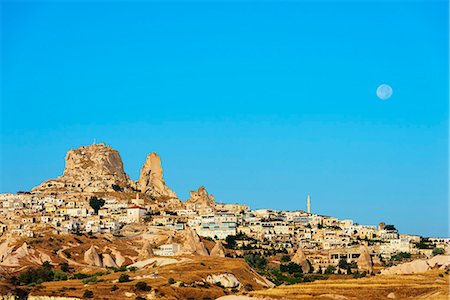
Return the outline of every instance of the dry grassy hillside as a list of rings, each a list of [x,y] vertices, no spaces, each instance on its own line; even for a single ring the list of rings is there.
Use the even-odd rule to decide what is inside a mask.
[[[272,289],[255,291],[251,293],[252,296],[259,297],[269,297],[273,299],[363,299],[369,300],[388,299],[428,299],[445,300],[450,299],[449,286],[449,275],[443,273],[443,271],[432,271],[418,275],[380,275],[357,279],[331,279],[324,281],[319,281],[286,286],[281,286]]]

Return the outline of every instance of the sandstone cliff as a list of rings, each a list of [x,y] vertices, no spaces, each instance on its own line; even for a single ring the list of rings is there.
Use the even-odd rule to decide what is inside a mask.
[[[170,188],[166,186],[163,177],[163,172],[161,164],[161,160],[159,156],[155,153],[150,153],[147,157],[145,162],[141,170],[140,176],[137,182],[137,188],[142,192],[148,194],[153,197],[157,198],[161,197],[172,198],[177,198],[177,196]]]
[[[88,146],[83,146],[77,149],[68,150],[65,160],[65,167],[63,175],[55,179],[48,180],[33,189],[33,192],[87,192],[85,193],[112,191],[116,189],[129,189],[132,184],[123,168],[123,163],[118,151],[104,144],[95,144]]]

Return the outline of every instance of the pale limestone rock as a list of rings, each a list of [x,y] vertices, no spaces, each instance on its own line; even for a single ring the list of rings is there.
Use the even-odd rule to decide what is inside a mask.
[[[25,242],[21,246],[13,251],[11,247],[7,243],[5,248],[4,253],[1,253],[2,258],[0,261],[0,266],[7,266],[12,267],[21,266],[25,261],[37,265],[42,265],[46,261],[52,263],[51,257],[44,253],[34,249]]]
[[[427,261],[423,260],[414,260],[414,261],[397,265],[383,270],[381,272],[382,275],[395,275],[410,274],[423,273],[429,270],[430,270],[430,266],[428,265]]]
[[[84,254],[84,262],[90,266],[103,267],[102,261],[100,256],[97,251],[95,247],[92,245]]]
[[[129,298],[132,297],[136,296],[136,294],[132,292],[125,292],[124,295]]]
[[[441,266],[447,267],[445,266],[450,266],[450,255],[437,255],[432,258],[426,261],[431,268],[443,267]]]
[[[117,268],[118,266],[111,255],[109,254],[103,254],[102,257],[102,263],[103,267],[106,267]]]
[[[115,249],[111,249],[111,252],[114,257],[115,263],[120,267],[124,264],[126,260],[119,251]]]
[[[310,265],[303,251],[301,246],[300,245],[297,251],[291,260],[293,262],[301,266],[302,268],[303,273],[309,273],[310,271]]]
[[[231,274],[225,273],[223,274],[212,274],[207,276],[206,280],[208,283],[215,284],[219,284],[224,287],[227,288],[235,288],[239,289],[241,286],[241,284],[234,274]]]
[[[387,296],[387,298],[392,299],[397,299],[397,297],[395,293],[393,292],[389,293]]]
[[[86,192],[84,193],[114,191],[113,184],[125,189],[130,188],[133,184],[129,179],[128,175],[124,172],[122,160],[117,150],[103,144],[95,144],[88,146],[83,146],[77,149],[68,150],[65,160],[65,167],[63,175],[55,179],[47,180],[37,187],[33,188],[33,192]]]
[[[221,242],[220,241],[216,241],[216,243],[212,250],[211,251],[210,256],[221,257],[225,257],[225,251],[223,246]]]
[[[195,231],[195,230],[189,227],[185,227],[187,228],[184,231],[184,240],[181,253],[182,252],[188,254],[204,256],[208,256],[208,252],[206,248],[198,235]]]
[[[360,255],[357,261],[357,265],[359,270],[365,271],[369,273],[373,272],[372,271],[372,260],[369,251],[368,247],[365,245],[361,245],[360,248]]]
[[[204,186],[202,186],[196,191],[191,191],[190,193],[190,197],[186,202],[186,204],[193,205],[197,208],[203,208],[208,207],[213,208],[215,207],[215,203],[213,195],[209,195]]]
[[[163,172],[161,164],[161,160],[157,153],[150,153],[147,157],[145,162],[141,170],[140,176],[137,182],[137,188],[142,192],[150,195],[155,198],[163,197],[172,199],[176,199],[177,195],[165,184],[163,177]]]

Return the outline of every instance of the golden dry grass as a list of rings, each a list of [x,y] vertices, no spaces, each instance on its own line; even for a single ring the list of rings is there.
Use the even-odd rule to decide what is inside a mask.
[[[386,296],[393,292],[398,299],[436,299],[438,300],[449,299],[449,276],[440,277],[439,274],[443,274],[443,271],[432,271],[424,274],[408,275],[394,275],[386,276],[380,275],[358,279],[331,279],[287,286],[282,286],[272,289],[255,291],[251,293],[254,296],[261,297],[265,296],[275,299],[375,299],[390,299]]]

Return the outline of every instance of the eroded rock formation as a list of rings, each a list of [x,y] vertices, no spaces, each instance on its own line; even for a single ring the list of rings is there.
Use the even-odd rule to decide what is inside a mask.
[[[190,197],[186,202],[186,204],[195,206],[195,208],[209,207],[213,208],[215,207],[215,203],[213,195],[209,195],[204,186],[202,186],[196,191],[191,191],[190,193]]]
[[[90,266],[103,267],[103,265],[102,260],[95,247],[92,245],[84,254],[84,262]]]
[[[145,240],[143,246],[140,251],[138,255],[138,260],[145,260],[154,257],[154,254],[152,246],[149,240]]]
[[[141,170],[140,176],[137,182],[137,188],[142,192],[147,194],[155,198],[164,197],[171,198],[169,199],[177,198],[177,195],[168,187],[166,185],[163,178],[163,172],[159,155],[155,153],[150,153],[147,157],[145,162]]]
[[[225,257],[225,251],[223,246],[221,242],[220,241],[216,241],[216,243],[212,250],[211,251],[210,256],[221,257]]]
[[[182,252],[188,254],[206,256],[208,256],[208,252],[205,246],[198,235],[195,231],[195,230],[189,227],[186,227],[183,234],[184,234],[184,240],[182,248]]]
[[[33,189],[33,192],[61,192],[65,191],[70,192],[96,192],[113,191],[116,189],[128,189],[132,184],[123,168],[123,163],[118,151],[104,144],[95,144],[88,146],[83,146],[77,149],[68,150],[65,160],[65,167],[63,175],[55,179],[48,180]]]
[[[57,178],[48,180],[35,187],[32,191],[36,193],[87,193],[123,191],[133,192],[135,189],[139,189],[144,193],[156,200],[174,201],[173,205],[176,206],[180,204],[176,194],[165,184],[162,174],[161,159],[156,153],[149,154],[141,170],[139,179],[135,182],[129,179],[129,176],[125,173],[122,160],[118,151],[102,143],[82,147],[68,151],[65,160],[65,168],[62,176]]]
[[[291,260],[293,262],[301,266],[302,268],[303,273],[309,273],[311,268],[310,269],[310,265],[303,251],[301,246],[300,245],[297,251]]]
[[[360,248],[360,255],[357,261],[357,263],[358,269],[371,273],[372,271],[372,260],[369,251],[368,247],[365,245],[361,245]]]

